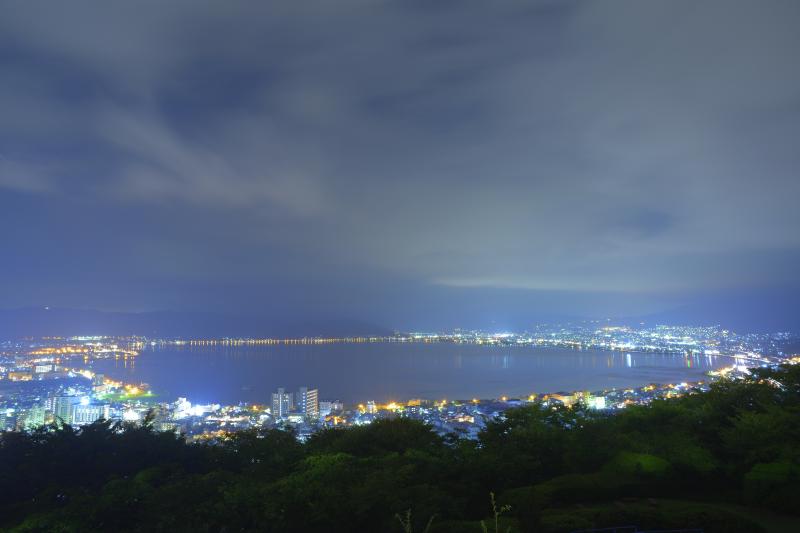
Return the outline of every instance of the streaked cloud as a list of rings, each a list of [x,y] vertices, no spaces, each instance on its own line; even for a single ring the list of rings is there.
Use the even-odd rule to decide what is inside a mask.
[[[75,250],[101,226],[132,245],[118,248],[113,276],[121,283],[142,276],[166,285],[183,269],[202,263],[193,280],[215,295],[232,284],[250,288],[230,296],[234,308],[251,294],[291,287],[293,305],[352,314],[378,309],[390,316],[396,294],[385,287],[402,284],[406,292],[447,294],[460,289],[636,293],[658,295],[760,286],[796,286],[800,251],[800,178],[800,71],[795,67],[800,9],[796,2],[520,2],[402,3],[347,1],[270,4],[169,1],[118,5],[91,2],[25,3],[0,8],[0,186],[4,207],[37,238],[48,237],[39,216],[64,226],[59,236]],[[54,287],[69,280],[55,265],[44,274]],[[218,249],[238,249],[234,261],[219,261]],[[18,285],[14,302],[37,303]],[[142,251],[158,250],[142,270]],[[189,295],[176,288],[168,306]],[[86,305],[101,305],[101,290]],[[136,221],[139,212],[159,224]],[[42,205],[38,213],[27,212],[31,202]],[[165,305],[153,291],[153,307]]]

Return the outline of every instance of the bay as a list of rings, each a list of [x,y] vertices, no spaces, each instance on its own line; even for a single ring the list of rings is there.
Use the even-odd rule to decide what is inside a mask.
[[[414,398],[451,399],[522,397],[537,393],[641,386],[650,383],[666,383],[703,380],[706,371],[731,364],[730,358],[718,356],[687,356],[680,354],[633,353],[588,350],[584,351],[527,346],[511,347],[441,343],[340,343],[315,345],[221,346],[147,346],[136,358],[96,360],[91,364],[95,371],[126,382],[147,383],[162,402],[184,397],[195,403],[268,403],[271,395],[279,386],[291,391],[303,386],[319,389],[320,399],[335,399],[350,403],[403,401]]]

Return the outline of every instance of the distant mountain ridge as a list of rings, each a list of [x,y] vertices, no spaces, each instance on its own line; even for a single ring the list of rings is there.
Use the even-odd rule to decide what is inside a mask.
[[[800,291],[785,291],[779,294],[737,294],[725,295],[698,301],[662,312],[636,317],[631,317],[623,320],[628,323],[643,322],[649,325],[657,324],[703,326],[719,325],[725,328],[739,332],[758,333],[785,331],[800,333]]]
[[[226,337],[274,337],[291,338],[309,336],[332,336],[387,335],[393,333],[388,328],[358,320],[314,318],[302,321],[289,319],[278,320],[251,316],[241,316],[219,313],[164,311],[135,313],[63,308],[30,307],[14,309],[0,309],[0,339],[14,339],[23,337],[93,335],[136,335],[167,338],[176,337],[211,338]]]

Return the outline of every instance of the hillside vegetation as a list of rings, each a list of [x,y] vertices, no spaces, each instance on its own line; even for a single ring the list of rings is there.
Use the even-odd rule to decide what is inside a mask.
[[[800,485],[800,365],[756,370],[748,380],[717,382],[709,391],[633,407],[611,415],[580,408],[554,409],[536,405],[510,410],[489,425],[476,441],[440,437],[424,424],[406,419],[379,421],[367,426],[322,431],[303,444],[290,432],[277,430],[237,434],[221,445],[187,445],[179,435],[154,432],[150,426],[115,426],[103,421],[83,428],[44,428],[31,434],[7,433],[0,438],[0,528],[15,531],[136,531],[413,532],[526,531],[556,532],[608,526],[636,525],[643,529],[698,528],[711,532],[800,530],[796,497]]]

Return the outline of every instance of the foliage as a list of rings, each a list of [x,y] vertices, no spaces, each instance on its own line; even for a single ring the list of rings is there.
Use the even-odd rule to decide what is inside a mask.
[[[241,433],[218,445],[187,444],[181,435],[155,432],[150,424],[135,426],[100,422],[78,429],[66,425],[46,427],[29,434],[7,433],[0,436],[0,529],[22,531],[272,531],[289,532],[372,531],[401,532],[496,531],[569,531],[583,528],[633,524],[649,528],[701,527],[708,531],[758,531],[746,516],[725,511],[721,505],[751,505],[743,510],[767,507],[781,513],[799,513],[791,498],[800,487],[800,365],[757,370],[749,380],[716,382],[710,391],[633,407],[609,416],[582,407],[550,409],[538,403],[512,410],[488,424],[477,442],[438,436],[429,426],[407,419],[381,420],[367,426],[322,431],[302,444],[291,431],[270,430]]]
[[[395,516],[399,522],[403,529],[403,533],[412,533],[414,532],[411,509],[408,509],[404,515],[396,514]],[[430,517],[423,530],[422,533],[429,533],[434,519],[435,519],[435,515]]]
[[[500,519],[502,515],[511,510],[511,506],[507,504],[498,508],[495,497],[495,495],[492,491],[490,494],[490,499],[492,511],[493,525],[492,533],[500,533]],[[489,533],[489,530],[484,519],[480,522],[483,533]],[[510,533],[511,528],[510,526],[505,530],[506,533]]]

